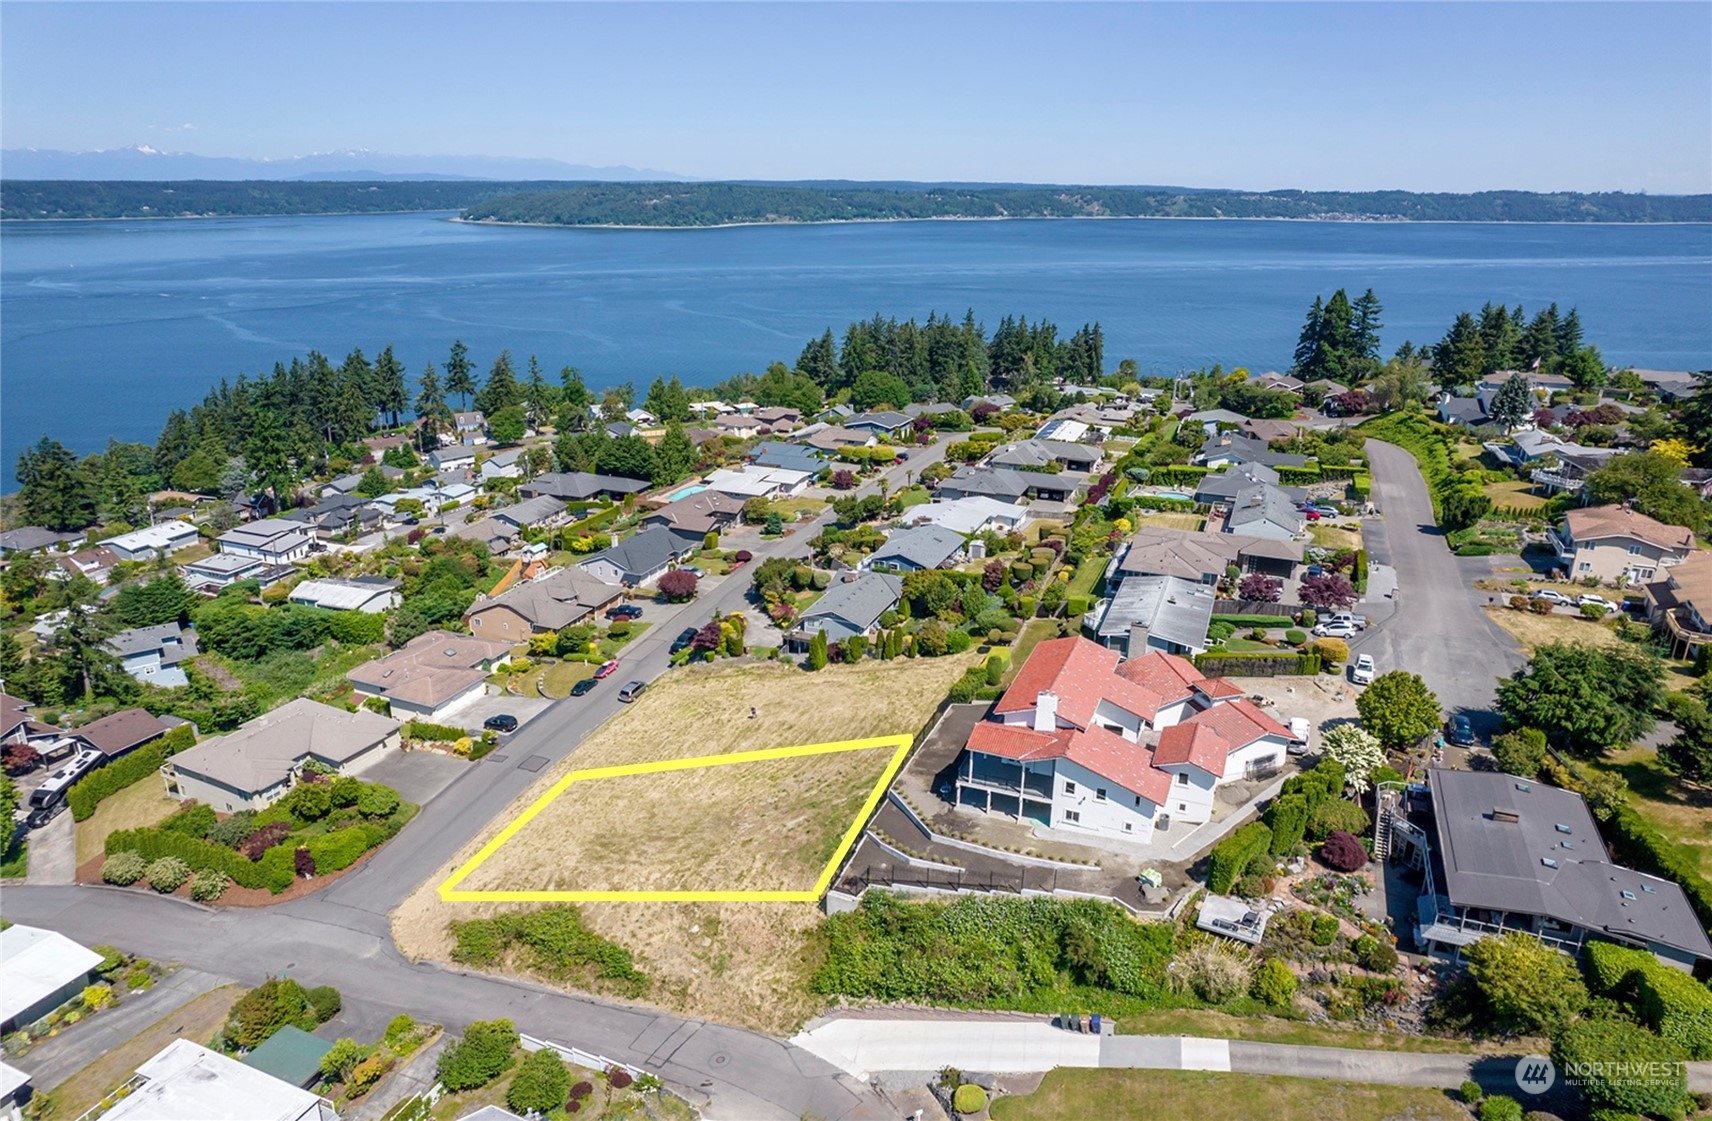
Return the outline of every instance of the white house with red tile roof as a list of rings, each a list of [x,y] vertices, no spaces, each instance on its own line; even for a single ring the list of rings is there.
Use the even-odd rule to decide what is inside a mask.
[[[956,797],[958,805],[1052,827],[1087,831],[1146,842],[1162,818],[1193,825],[1209,820],[1219,785],[1272,771],[1284,763],[1290,732],[1248,701],[1228,680],[1206,678],[1186,659],[1155,651],[1121,663],[1116,652],[1077,636],[1040,643],[987,719],[973,729],[957,768]]]

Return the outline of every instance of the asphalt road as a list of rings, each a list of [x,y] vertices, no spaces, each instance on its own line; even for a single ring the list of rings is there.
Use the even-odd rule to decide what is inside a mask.
[[[834,1121],[892,1117],[879,1095],[814,1055],[764,1034],[565,993],[538,985],[406,960],[391,941],[389,914],[543,773],[622,707],[615,698],[620,684],[631,679],[654,680],[668,668],[670,641],[687,622],[737,610],[745,604],[752,582],[741,569],[676,614],[676,622],[653,626],[626,648],[620,673],[586,697],[558,701],[428,802],[408,829],[369,861],[325,890],[292,903],[254,910],[201,908],[172,899],[95,888],[27,887],[5,889],[0,911],[10,921],[50,927],[86,944],[111,943],[152,958],[179,961],[251,985],[284,971],[307,984],[332,984],[342,992],[349,1018],[382,1026],[398,1010],[459,1030],[472,1021],[508,1016],[522,1031],[649,1069],[690,1096],[711,1098],[708,1117],[756,1120],[814,1115]],[[832,520],[830,511],[785,537],[755,545],[753,565],[773,556],[806,556],[812,539]],[[943,440],[885,474],[894,490],[943,455]],[[872,493],[876,481],[854,493]]]
[[[1429,493],[1414,459],[1407,451],[1385,442],[1368,441],[1366,448],[1372,468],[1374,502],[1384,514],[1383,522],[1368,522],[1365,531],[1371,537],[1376,527],[1383,527],[1383,550],[1371,547],[1369,556],[1395,567],[1397,575],[1396,609],[1387,620],[1369,628],[1350,643],[1353,652],[1372,655],[1380,673],[1401,668],[1420,674],[1437,695],[1446,715],[1466,714],[1484,739],[1497,729],[1498,720],[1493,708],[1496,681],[1524,662],[1513,638],[1489,620],[1469,590],[1469,582],[1434,521]]]

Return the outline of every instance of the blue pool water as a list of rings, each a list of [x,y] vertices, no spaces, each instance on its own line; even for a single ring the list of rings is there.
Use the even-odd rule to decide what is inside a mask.
[[[1168,492],[1157,492],[1147,496],[1156,498],[1186,501],[1193,501],[1193,496],[1177,492]]]
[[[670,500],[675,501],[701,492],[707,489],[706,485],[697,484],[681,488],[669,496]]]

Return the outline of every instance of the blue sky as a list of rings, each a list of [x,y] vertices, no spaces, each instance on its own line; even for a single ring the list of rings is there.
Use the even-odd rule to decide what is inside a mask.
[[[916,4],[194,4],[5,3],[0,6],[0,139],[5,147],[106,148],[137,144],[210,155],[278,157],[354,147],[403,153],[548,156],[585,164],[629,164],[707,178],[830,178],[1175,184],[1253,188],[1635,190],[1668,193],[1712,191],[1712,4]]]

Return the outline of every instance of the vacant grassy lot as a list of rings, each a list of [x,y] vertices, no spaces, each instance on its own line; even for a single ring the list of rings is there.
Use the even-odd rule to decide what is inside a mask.
[[[693,878],[717,873],[731,890],[795,886],[780,879],[812,882],[884,765],[883,752],[863,752],[804,760],[801,768],[746,764],[595,783],[567,789],[567,810],[545,812],[494,857],[464,886],[540,886],[551,876],[574,888],[592,887],[602,877],[623,876],[631,888],[697,886]],[[814,674],[776,663],[689,667],[670,673],[489,824],[488,829],[424,884],[394,913],[394,936],[407,955],[446,959],[451,945],[447,922],[493,914],[500,904],[442,902],[435,889],[457,867],[569,770],[919,731],[956,678],[979,657],[970,655],[834,666]],[[820,919],[815,904],[681,904],[612,903],[580,906],[591,929],[629,948],[652,981],[648,999],[675,1010],[777,1032],[797,1026],[819,1006],[805,985],[812,967],[805,935]],[[746,808],[745,797],[766,803]]]
[[[112,832],[152,826],[182,806],[166,794],[163,782],[157,777],[150,776],[103,800],[91,817],[75,825],[76,841],[76,861],[80,865],[102,854],[106,837]]]
[[[1144,525],[1194,531],[1198,531],[1204,528],[1206,519],[1200,515],[1190,512],[1148,512],[1137,510],[1132,512],[1127,516],[1138,527]]]
[[[1208,1117],[1264,1117],[1271,1121],[1467,1121],[1470,1112],[1436,1089],[1366,1085],[1314,1079],[1182,1071],[1092,1069],[1058,1069],[1047,1074],[1039,1089],[1031,1095],[1001,1098],[992,1107],[994,1121],[1081,1121],[1086,1118],[1134,1118],[1144,1116],[1150,1121],[1203,1121]]]
[[[1668,838],[1697,855],[1701,874],[1712,878],[1712,789],[1685,784],[1661,768],[1654,748],[1636,746],[1621,751],[1611,752],[1593,766],[1622,775],[1629,783],[1631,803],[1640,815]]]
[[[1354,551],[1362,548],[1362,537],[1357,528],[1328,525],[1318,522],[1308,524],[1308,531],[1313,545],[1334,550],[1348,549]]]
[[[1531,655],[1536,647],[1554,642],[1600,646],[1616,646],[1622,642],[1613,630],[1603,624],[1568,615],[1537,615],[1504,607],[1486,607],[1485,611],[1496,624],[1516,638],[1526,655]]]
[[[1531,484],[1518,480],[1487,484],[1483,489],[1495,506],[1504,506],[1527,510],[1541,509],[1546,505],[1547,500],[1531,492]]]
[[[50,1092],[56,1118],[76,1118],[101,1101],[102,1097],[126,1081],[140,1065],[180,1036],[205,1045],[225,1021],[232,1006],[246,990],[238,986],[226,986],[207,993],[169,1014],[71,1076]]]

